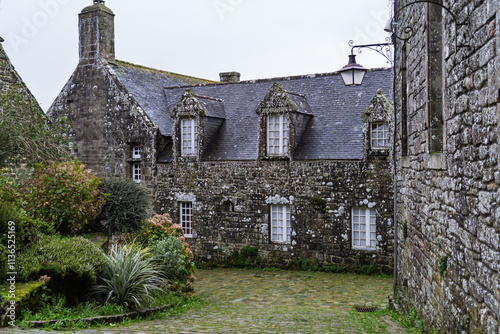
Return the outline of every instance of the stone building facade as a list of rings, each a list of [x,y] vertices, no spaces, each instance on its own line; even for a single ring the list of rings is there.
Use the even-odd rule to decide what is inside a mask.
[[[499,161],[500,71],[500,6],[498,0],[463,0],[423,1],[395,0],[395,33],[406,40],[396,39],[396,65],[395,106],[397,118],[397,228],[398,232],[397,295],[403,306],[416,309],[425,326],[438,329],[443,333],[500,333],[500,178]]]
[[[131,177],[148,187],[154,200],[156,213],[169,213],[174,221],[181,224],[195,254],[207,260],[221,261],[235,250],[248,246],[256,247],[263,263],[281,265],[301,257],[344,266],[377,264],[387,272],[393,267],[393,188],[391,156],[392,84],[392,72],[388,69],[370,70],[362,86],[345,87],[339,73],[332,73],[239,82],[239,73],[222,73],[220,83],[152,69],[116,60],[114,53],[114,14],[99,1],[84,9],[80,15],[80,63],[49,111],[50,118],[67,117],[72,125],[68,130],[75,156],[100,176]]]

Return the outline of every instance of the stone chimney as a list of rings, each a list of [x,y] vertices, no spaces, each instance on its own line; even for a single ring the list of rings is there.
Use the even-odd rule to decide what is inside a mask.
[[[224,72],[219,74],[220,78],[220,82],[239,82],[240,80],[241,74],[237,72]]]
[[[79,51],[80,61],[87,61],[92,64],[98,56],[110,60],[115,60],[114,20],[114,14],[109,8],[104,5],[105,0],[93,0],[94,4],[83,9],[79,16]]]

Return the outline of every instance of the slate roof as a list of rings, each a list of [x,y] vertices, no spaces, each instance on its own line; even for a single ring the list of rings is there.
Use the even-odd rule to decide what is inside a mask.
[[[164,87],[187,85],[193,85],[211,83],[215,83],[213,81],[192,77],[154,69],[117,60],[109,63],[113,71],[145,111],[154,123],[159,126],[160,132],[165,135],[170,135],[171,129],[170,110],[165,107],[167,106],[163,90]]]
[[[221,83],[165,88],[166,106],[162,106],[161,112],[166,111],[168,116],[186,89],[190,89],[193,94],[222,100],[225,113],[225,122],[221,129],[214,148],[202,159],[207,160],[256,160],[258,153],[258,117],[255,110],[276,81],[286,91],[300,94],[288,94],[297,105],[306,100],[307,104],[303,103],[298,111],[313,115],[311,122],[294,154],[295,160],[354,160],[363,159],[363,124],[361,115],[379,89],[392,101],[392,69],[377,69],[367,72],[362,85],[346,87],[338,73],[332,73],[229,83]],[[172,121],[170,117],[155,117],[161,120],[162,124],[157,124],[163,129],[162,134],[171,136]]]
[[[196,95],[194,95],[198,102],[205,111],[207,117],[225,119],[226,117],[225,113],[223,100],[219,99],[202,96]]]

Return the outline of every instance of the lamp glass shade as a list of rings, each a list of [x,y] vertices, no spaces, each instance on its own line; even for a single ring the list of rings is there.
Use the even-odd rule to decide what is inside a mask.
[[[349,63],[341,69],[339,71],[346,86],[361,85],[365,74],[369,70],[361,65],[356,63],[355,59],[355,55],[351,54],[349,57]]]

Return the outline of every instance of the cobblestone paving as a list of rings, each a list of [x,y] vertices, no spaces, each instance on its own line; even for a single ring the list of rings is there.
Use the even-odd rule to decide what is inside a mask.
[[[387,302],[387,296],[391,291],[392,279],[357,275],[276,271],[216,269],[218,270],[198,270],[197,274],[198,280],[195,287],[198,296],[206,302],[203,306],[188,311],[180,316],[160,320],[139,322],[115,327],[81,331],[88,334],[149,333],[331,333],[351,334],[368,333],[403,333],[404,329],[393,322],[389,317],[371,313],[358,313],[352,310],[354,305],[370,305],[385,309]],[[27,334],[44,332],[31,330],[22,332]],[[13,329],[5,332],[14,333]]]

